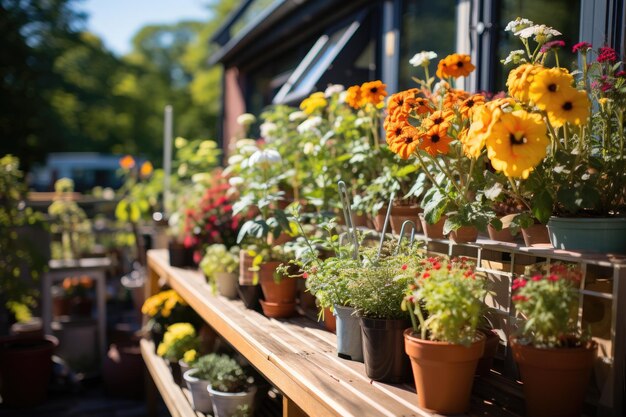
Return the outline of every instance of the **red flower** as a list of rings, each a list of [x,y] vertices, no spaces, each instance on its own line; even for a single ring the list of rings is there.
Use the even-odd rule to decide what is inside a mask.
[[[439,262],[435,262],[433,265],[433,269],[438,270],[441,268],[441,264]]]
[[[553,40],[555,41],[546,42],[541,48],[541,52],[543,52],[543,53],[547,52],[551,49],[557,49],[565,46],[565,42],[561,40]]]
[[[528,301],[528,297],[521,295],[516,295],[511,298],[513,302],[523,302]]]
[[[597,62],[603,63],[604,62],[612,62],[610,63],[617,61],[618,57],[616,52],[613,48],[606,46],[599,48],[599,53],[597,58]]]
[[[548,280],[554,282],[559,280],[559,276],[554,274],[550,274],[548,277]]]
[[[406,265],[408,264],[403,264],[401,267],[402,270],[406,270],[408,266]]]
[[[542,278],[542,276],[540,275],[536,275],[532,277],[532,281],[540,281]]]
[[[427,271],[422,274],[422,278],[426,279],[430,277],[430,273]]]
[[[306,272],[305,271],[302,275],[303,276],[301,277],[305,279],[309,277],[309,274]]]
[[[572,48],[572,52],[575,53],[579,51],[588,52],[586,51],[592,48],[592,46],[589,42],[581,41],[583,42],[576,43]]]
[[[622,70],[615,73],[616,78],[617,77],[625,77],[626,75],[626,71]]]
[[[513,282],[512,288],[514,291],[520,288],[522,288],[526,286],[526,280],[522,278],[516,278]]]

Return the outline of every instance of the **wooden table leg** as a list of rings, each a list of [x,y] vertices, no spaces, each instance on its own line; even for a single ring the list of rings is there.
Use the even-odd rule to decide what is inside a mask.
[[[296,404],[292,401],[286,396],[283,396],[283,417],[308,417],[306,413]]]

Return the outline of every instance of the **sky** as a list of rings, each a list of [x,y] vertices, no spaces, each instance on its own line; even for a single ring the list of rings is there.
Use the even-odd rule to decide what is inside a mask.
[[[87,29],[102,38],[106,46],[116,54],[123,55],[131,51],[131,39],[138,30],[148,24],[164,24],[175,23],[181,20],[206,20],[210,16],[207,10],[203,5],[207,0],[86,0],[80,3],[82,9],[88,14]]]

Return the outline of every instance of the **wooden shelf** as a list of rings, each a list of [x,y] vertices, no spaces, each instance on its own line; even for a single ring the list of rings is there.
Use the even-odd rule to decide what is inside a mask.
[[[141,340],[141,354],[148,370],[172,417],[206,417],[203,413],[196,412],[193,408],[190,399],[189,394],[179,387],[173,379],[170,369],[162,358],[156,355],[154,345],[151,341],[145,340]]]
[[[338,358],[336,354],[336,336],[322,329],[320,325],[304,317],[281,320],[269,319],[255,311],[246,309],[242,302],[213,295],[203,276],[199,272],[170,267],[166,250],[153,250],[148,252],[148,266],[151,274],[146,290],[153,294],[158,288],[159,277],[180,294],[200,316],[237,350],[286,397],[283,416],[302,415],[297,412],[291,414],[289,410],[300,408],[307,415],[314,417],[336,416],[345,417],[368,417],[429,416],[434,415],[419,408],[414,387],[407,384],[396,385],[373,382],[366,376],[363,364]],[[493,403],[493,390],[489,390],[485,399],[473,398],[470,416],[517,416]],[[176,400],[175,407],[182,400]]]

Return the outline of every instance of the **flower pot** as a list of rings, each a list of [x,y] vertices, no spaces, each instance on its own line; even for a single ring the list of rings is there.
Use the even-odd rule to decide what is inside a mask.
[[[438,222],[434,224],[428,224],[423,214],[424,213],[419,213],[420,222],[424,235],[429,238],[434,239],[444,239],[443,229],[445,221],[445,216],[442,216]]]
[[[253,257],[248,254],[246,250],[240,250],[240,256],[239,285],[254,285],[254,272],[249,270],[253,265]]]
[[[294,304],[297,290],[297,280],[284,276],[277,283],[274,279],[275,270],[281,265],[281,262],[266,262],[260,265],[259,278],[260,284],[264,295],[265,301],[272,303]]]
[[[337,322],[336,317],[330,309],[331,308],[325,308],[324,311],[324,324],[327,330],[333,333],[336,333],[337,326]]]
[[[211,398],[208,391],[209,381],[196,378],[194,375],[197,371],[196,369],[191,369],[182,374],[188,389],[191,393],[193,409],[202,413],[210,413],[213,408]]]
[[[193,260],[194,249],[185,247],[183,244],[176,241],[171,241],[168,243],[169,259],[170,265],[174,267],[185,268],[194,266],[194,258]]]
[[[181,374],[183,375],[183,380],[184,378],[184,374],[188,371],[192,369],[193,369],[189,364],[182,359],[178,361],[179,366],[181,370]]]
[[[335,305],[334,308],[335,309],[337,342],[337,353],[340,358],[363,362],[363,347],[360,320],[354,313],[355,309],[350,307]]]
[[[387,207],[382,207],[376,214],[372,219],[372,222],[376,231],[378,232],[382,232],[382,229],[384,225],[384,222],[387,210]],[[389,225],[387,231],[388,233],[389,231]]]
[[[414,223],[416,228],[416,232],[420,232],[421,228],[419,213],[421,210],[418,205],[398,205],[394,204],[391,211],[390,216],[390,221],[391,229],[394,234],[399,234],[401,230],[402,225],[406,220],[410,220]]]
[[[215,277],[216,283],[219,294],[227,298],[231,299],[235,299],[237,296],[237,283],[238,275],[234,273],[222,272],[216,272]]]
[[[463,226],[458,229],[451,231],[449,236],[451,241],[458,243],[467,243],[476,242],[478,235],[478,229],[473,226]]]
[[[467,411],[470,405],[470,396],[477,363],[483,352],[485,340],[484,335],[480,334],[477,340],[468,347],[461,345],[421,339],[413,335],[413,328],[405,329],[404,336],[406,353],[410,358],[413,371],[418,399],[418,405],[430,412],[445,414],[461,414]]]
[[[500,218],[502,225],[502,229],[498,231],[490,224],[488,226],[488,233],[491,240],[503,242],[513,243],[515,240],[515,236],[511,233],[510,224],[513,219],[518,215],[516,214],[510,214]]]
[[[9,337],[0,339],[0,394],[3,406],[14,407],[23,407],[36,405],[45,401],[52,372],[52,353],[58,345],[58,340],[50,335],[43,338],[23,338]]]
[[[410,380],[410,374],[409,357],[405,354],[403,333],[405,329],[411,325],[410,320],[406,319],[373,319],[361,316],[360,320],[362,336],[363,356],[367,376],[373,380],[392,383],[400,383]]]
[[[316,301],[316,297],[312,294],[306,289],[306,279],[301,278],[296,281],[298,289],[298,299],[300,307],[304,310],[310,310],[317,311]]]
[[[182,377],[182,374],[180,366],[178,362],[179,361],[172,361],[168,360],[167,362],[173,377],[174,382],[180,386],[184,386],[184,381]]]
[[[109,395],[126,398],[139,399],[144,395],[144,363],[139,346],[135,343],[126,342],[121,344],[113,344],[111,345],[103,363],[103,372],[102,374],[105,392]]]
[[[498,347],[500,342],[500,339],[498,335],[495,331],[486,329],[479,329],[478,331],[482,333],[485,337],[485,345],[483,354],[479,360],[477,365],[475,374],[478,376],[484,376],[489,375],[490,371],[492,367],[494,358],[497,352]]]
[[[251,415],[253,415],[254,407],[254,398],[257,390],[256,386],[250,387],[247,391],[238,393],[227,393],[213,390],[209,385],[207,389],[208,390],[213,404],[213,412],[216,417],[231,417],[236,414],[238,408],[247,405]]]
[[[52,301],[52,311],[53,317],[68,316],[70,313],[70,300],[63,296],[55,296]]]
[[[238,284],[237,289],[238,293],[244,304],[248,309],[257,309],[259,306],[259,300],[262,296],[262,293],[260,285],[246,285]]]
[[[587,346],[576,348],[550,348],[542,349],[527,345],[520,344],[513,336],[510,340],[513,356],[519,367],[523,386],[526,405],[526,415],[536,417],[544,417],[577,416],[581,414],[583,404],[597,350],[596,342],[590,342]]]
[[[626,217],[588,218],[569,218],[551,217],[547,225],[549,233],[550,241],[555,249],[594,251],[592,252],[626,254]]]
[[[522,233],[525,244],[527,247],[538,246],[543,246],[550,245],[550,240],[548,232],[546,225],[540,224],[535,224],[527,228],[522,228]]]
[[[277,303],[260,300],[261,307],[264,315],[269,318],[285,318],[292,317],[295,313],[296,302],[288,303]]]

